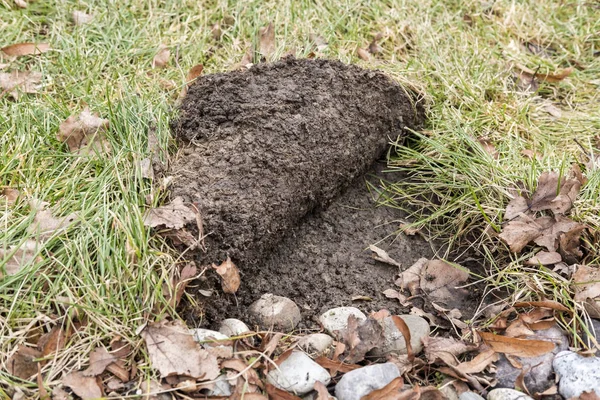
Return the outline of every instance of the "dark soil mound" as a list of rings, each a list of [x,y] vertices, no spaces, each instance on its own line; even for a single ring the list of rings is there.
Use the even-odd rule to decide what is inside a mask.
[[[289,58],[276,63],[258,65],[247,71],[210,75],[200,78],[190,89],[182,104],[180,118],[174,122],[175,136],[190,146],[183,156],[174,162],[172,174],[176,177],[171,194],[196,204],[201,212],[206,240],[206,252],[196,252],[200,264],[219,262],[230,256],[243,272],[250,273],[249,266],[260,266],[273,247],[308,214],[326,207],[354,180],[365,173],[386,149],[388,142],[404,134],[404,127],[416,128],[423,120],[422,108],[416,105],[414,96],[382,74],[333,61]],[[281,269],[295,270],[293,265],[281,265]]]
[[[398,227],[398,220],[404,215],[398,210],[387,207],[377,207],[375,199],[380,177],[397,180],[403,178],[397,174],[392,175],[380,173],[380,166],[370,172],[366,178],[360,177],[325,210],[309,215],[297,226],[291,228],[283,239],[261,263],[248,266],[242,270],[242,284],[236,296],[226,295],[219,290],[220,278],[212,271],[208,271],[203,280],[197,283],[197,289],[215,289],[212,296],[201,301],[204,320],[200,321],[200,313],[186,312],[191,327],[201,324],[216,327],[223,318],[238,318],[247,322],[253,322],[246,312],[249,305],[266,292],[290,298],[298,304],[304,317],[301,327],[316,327],[316,317],[330,308],[353,305],[368,313],[384,308],[396,314],[404,311],[397,300],[387,298],[381,293],[386,289],[395,287],[394,282],[399,271],[397,267],[375,261],[367,247],[372,243],[384,249],[396,260],[408,267],[420,257],[432,257],[430,245],[417,236],[412,237],[391,235]],[[356,296],[367,296],[359,300]],[[373,186],[367,186],[369,180]]]

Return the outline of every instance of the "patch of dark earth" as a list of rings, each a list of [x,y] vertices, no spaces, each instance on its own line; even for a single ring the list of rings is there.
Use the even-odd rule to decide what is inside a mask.
[[[183,149],[169,170],[174,179],[170,194],[195,205],[201,213],[205,248],[193,250],[193,257],[201,267],[219,263],[230,257],[240,268],[243,284],[234,296],[220,292],[220,278],[210,270],[194,286],[194,291],[211,290],[213,295],[207,298],[198,293],[199,310],[187,304],[186,318],[194,326],[215,327],[221,319],[237,317],[249,323],[246,308],[266,292],[288,297],[297,303],[305,317],[301,327],[316,327],[314,317],[328,308],[352,304],[366,311],[384,308],[399,313],[399,303],[386,298],[380,293],[391,286],[398,271],[396,267],[374,262],[366,248],[388,237],[380,245],[407,268],[420,257],[431,257],[430,245],[417,238],[388,236],[398,228],[397,221],[404,216],[398,210],[377,206],[365,182],[365,173],[381,173],[373,164],[384,156],[389,142],[405,136],[408,129],[420,129],[424,121],[424,112],[418,95],[399,85],[383,74],[335,61],[288,58],[272,64],[260,64],[247,70],[203,76],[192,85],[182,103],[179,118],[173,122],[173,131]],[[367,296],[373,300],[360,303],[351,301],[353,296]],[[376,187],[377,178],[370,178]]]

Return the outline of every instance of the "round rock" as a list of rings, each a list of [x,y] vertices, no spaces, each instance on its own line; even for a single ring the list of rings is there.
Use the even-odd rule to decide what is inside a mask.
[[[304,353],[300,351],[293,351],[279,366],[279,368],[271,371],[267,376],[268,382],[277,387],[283,390],[294,393],[297,395],[303,395],[313,390],[315,384],[318,380],[325,385],[329,384],[331,378],[328,372]]]
[[[346,328],[348,324],[348,320],[349,316],[353,315],[360,321],[366,320],[366,315],[358,309],[354,307],[339,307],[328,310],[319,317],[319,321],[325,330],[329,333],[334,336],[341,330]]]
[[[250,331],[250,330],[246,324],[240,320],[232,318],[230,318],[222,321],[219,328],[219,332],[229,337],[234,337]]]
[[[359,400],[364,396],[375,390],[383,388],[393,380],[400,376],[398,368],[394,363],[385,363],[383,364],[377,364],[360,368],[349,372],[344,375],[337,384],[335,388],[335,393],[338,400]]]
[[[485,400],[483,397],[476,393],[471,391],[467,391],[462,393],[458,396],[459,400]]]
[[[257,324],[263,329],[277,329],[285,331],[292,331],[301,320],[301,315],[298,306],[291,300],[285,297],[268,294],[263,294],[261,298],[250,305],[248,312]]]
[[[576,353],[569,351],[563,351],[554,358],[553,364],[555,372],[559,379],[558,388],[561,395],[565,398],[578,398],[585,392],[590,392],[594,391],[597,396],[600,396],[600,358],[596,357],[584,357]]]
[[[394,323],[392,317],[386,317],[382,324],[384,329],[385,341],[382,347],[374,349],[370,354],[374,356],[381,357],[391,353],[402,354],[407,354],[406,343],[403,335],[398,329]],[[415,315],[400,315],[399,317],[404,321],[409,329],[411,336],[411,346],[415,355],[421,352],[423,348],[422,339],[430,335],[430,327],[428,322],[424,319]]]
[[[195,341],[202,343],[201,344],[205,343],[218,344],[216,345],[223,344],[219,342],[225,343],[229,338],[228,336],[216,331],[200,328],[190,329]]]
[[[534,399],[522,392],[513,389],[503,388],[495,389],[489,392],[488,397],[487,395],[487,400],[532,400]]]
[[[327,334],[321,333],[314,333],[301,338],[298,343],[299,347],[303,350],[310,354],[320,355],[324,353],[332,346],[333,342],[333,338]]]

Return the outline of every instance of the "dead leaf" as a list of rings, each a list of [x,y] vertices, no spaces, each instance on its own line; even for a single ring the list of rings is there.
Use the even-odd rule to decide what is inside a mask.
[[[8,205],[12,205],[16,202],[20,195],[20,194],[19,190],[11,188],[4,188],[0,193],[0,197],[4,198],[6,202]]]
[[[551,103],[545,103],[543,107],[544,111],[545,111],[552,116],[556,118],[561,118],[562,116],[562,112],[558,107]]]
[[[549,300],[542,300],[544,301],[539,301],[517,302],[512,306],[516,308],[527,307],[533,307],[546,308],[555,310],[559,311],[570,312],[570,309],[559,303],[555,301]]]
[[[521,214],[520,216],[512,220],[503,228],[501,233],[498,235],[509,247],[512,252],[518,253],[529,243],[542,235],[542,231],[546,228],[548,224],[541,225],[540,222],[547,222],[546,219],[539,218],[535,220],[527,215]]]
[[[420,288],[421,276],[422,271],[428,264],[429,260],[425,258],[420,258],[410,267],[406,270],[401,273],[399,277],[395,282],[395,285],[399,286],[403,290],[408,289],[413,296],[417,294]]]
[[[196,213],[190,208],[185,205],[183,199],[180,197],[176,197],[172,202],[161,207],[150,209],[144,214],[144,225],[152,228],[160,226],[173,229],[182,229],[187,223],[196,221]]]
[[[329,394],[325,385],[320,381],[316,381],[314,385],[314,389],[317,393],[317,397],[313,400],[330,400],[333,398]]]
[[[63,233],[68,228],[78,221],[78,217],[76,213],[72,213],[64,217],[55,218],[51,210],[47,209],[43,209],[36,212],[32,224],[27,228],[27,232],[39,239],[39,240],[44,241],[56,235]]]
[[[162,44],[159,47],[159,48],[157,53],[153,59],[152,64],[152,68],[163,68],[168,64],[170,57],[170,49],[166,46]]]
[[[317,358],[316,357],[315,362],[324,368],[330,371],[331,376],[336,376],[337,372],[346,373],[356,369],[361,368],[361,366],[356,364],[351,364],[345,363],[341,361],[334,361],[329,359],[324,356],[321,356]]]
[[[520,339],[497,335],[490,333],[477,331],[478,333],[487,345],[491,347],[495,352],[521,357],[534,357],[545,354],[555,349],[555,344],[549,341]]]
[[[415,356],[412,348],[411,341],[411,334],[409,329],[407,325],[403,319],[396,315],[390,317],[395,326],[402,335],[404,337],[408,361],[410,362],[414,361]]]
[[[42,352],[42,356],[45,357],[51,354],[57,353],[62,350],[65,346],[70,336],[70,333],[63,330],[60,325],[55,325],[51,330],[51,331],[43,335],[40,339],[37,344],[38,349]]]
[[[527,337],[533,335],[534,333],[523,320],[519,318],[511,323],[504,332],[505,336],[510,337]]]
[[[248,367],[245,362],[238,358],[232,358],[221,362],[221,367],[225,369],[231,369],[238,372],[238,373],[242,373],[243,378],[248,384],[257,386],[262,388],[264,386],[256,370]]]
[[[563,80],[570,75],[573,71],[572,67],[567,68],[561,71],[554,73],[541,73],[537,71],[532,70],[524,66],[519,64],[515,64],[516,69],[519,70],[519,74],[523,74],[529,77],[537,79],[540,81],[554,83],[559,82]]]
[[[175,292],[175,296],[171,297],[169,303],[174,308],[179,304],[184,293],[186,287],[190,282],[197,274],[197,269],[196,264],[192,261],[185,265],[181,271],[178,279],[172,278],[172,285]]]
[[[8,93],[17,101],[21,93],[37,93],[39,89],[39,84],[42,78],[42,74],[38,72],[24,71],[14,71],[9,73],[0,73],[0,89],[2,89],[2,93],[0,93],[0,98],[4,93]]]
[[[425,336],[422,340],[424,347],[424,352],[429,363],[435,362],[438,358],[448,365],[457,365],[459,364],[456,357],[470,351],[476,349],[476,346],[468,344],[460,340],[454,338],[436,337]]]
[[[100,118],[97,113],[92,114],[87,106],[78,116],[72,115],[67,118],[64,122],[60,124],[59,131],[57,135],[57,139],[62,142],[66,142],[70,151],[79,154],[84,155],[96,152],[108,152],[109,148],[103,133],[109,129],[109,120]]]
[[[348,324],[346,329],[341,330],[339,334],[343,342],[346,346],[343,356],[343,361],[352,364],[363,360],[367,352],[377,347],[381,347],[385,340],[383,328],[381,324],[375,319],[369,316],[366,320],[360,321],[353,315],[348,316]]]
[[[366,395],[361,397],[361,400],[393,400],[397,398],[401,388],[403,388],[404,384],[402,377],[397,377],[390,382],[382,388],[378,389],[372,391]]]
[[[38,251],[39,244],[34,240],[28,239],[17,248],[17,246],[10,246],[5,250],[0,247],[0,260],[4,259],[9,255],[10,255],[8,259],[4,261],[4,265],[7,275],[14,275],[19,272],[21,268],[33,262],[34,258],[38,262],[42,261],[42,257],[34,257]],[[0,271],[0,277],[2,275]]]
[[[72,398],[65,390],[58,386],[57,387],[56,385],[52,391],[52,400],[71,400]]]
[[[80,26],[80,25],[84,25],[90,23],[93,19],[93,15],[89,14],[86,13],[81,11],[76,10],[72,12],[72,17],[74,24]]]
[[[454,368],[464,374],[473,374],[482,372],[489,365],[493,362],[498,361],[498,355],[495,351],[490,349],[480,353],[475,357],[471,360],[466,362],[461,363]]]
[[[581,182],[577,179],[565,177],[561,177],[556,171],[542,173],[538,180],[538,186],[531,199],[531,211],[537,211],[550,210],[556,213],[563,214],[570,210],[578,194],[581,187]]]
[[[529,205],[527,199],[522,196],[515,196],[507,205],[505,210],[504,219],[511,220],[515,218],[521,214],[527,212],[529,209]]]
[[[14,0],[15,5],[20,8],[25,9],[23,8],[27,8],[28,4],[25,0]]]
[[[236,293],[239,288],[241,282],[238,268],[234,264],[228,256],[227,260],[218,266],[212,263],[212,267],[221,277],[221,283],[222,289],[224,293]]]
[[[359,58],[365,61],[370,61],[370,57],[371,57],[368,51],[365,49],[359,47],[356,52]]]
[[[497,160],[499,158],[499,154],[491,140],[490,140],[486,138],[478,138],[477,140],[487,154],[489,154],[492,158]]]
[[[381,49],[379,45],[378,46],[378,41],[382,39],[383,38],[383,34],[381,32],[376,34],[374,38],[370,43],[368,47],[368,52],[373,55],[381,53]]]
[[[278,388],[268,383],[266,385],[266,390],[270,400],[301,400],[300,398],[284,390]]]
[[[38,361],[35,361],[42,357],[42,353],[36,349],[22,345],[19,345],[16,352],[10,357],[6,363],[7,372],[11,375],[26,380],[37,374],[38,369],[37,368]]]
[[[539,160],[541,160],[541,156],[536,152],[533,152],[535,151],[528,149],[526,149],[521,151],[521,154],[526,157],[530,159],[534,159],[535,158]]]
[[[9,56],[18,57],[18,56],[35,55],[41,54],[47,52],[51,49],[49,43],[18,43],[4,47],[0,50]]]
[[[587,228],[584,224],[575,224],[571,229],[565,232],[560,234],[559,239],[559,252],[566,262],[573,263],[577,262],[579,258],[583,257],[583,253],[580,248],[580,238],[583,233]]]
[[[386,290],[382,292],[387,298],[393,298],[398,299],[401,305],[407,307],[411,304],[407,296],[402,295],[401,293],[393,289],[386,289]]]
[[[97,376],[103,373],[106,368],[111,364],[117,361],[117,357],[110,353],[103,347],[98,347],[90,353],[90,359],[88,368],[82,372],[83,376],[89,377],[90,376]]]
[[[202,74],[204,68],[202,64],[197,64],[190,69],[186,77],[186,81],[178,97],[178,101],[181,101],[187,94],[187,92],[190,86],[193,82],[195,80]]]
[[[140,334],[146,343],[149,356],[153,367],[159,370],[162,378],[175,375],[181,375],[204,380],[211,380],[216,378],[219,374],[220,369],[216,358],[197,344],[187,328],[179,321],[171,322],[164,320],[157,323],[149,323]]]
[[[559,253],[555,252],[540,251],[536,255],[525,262],[525,265],[552,265],[560,262],[563,259]]]
[[[380,248],[374,245],[370,245],[369,248],[372,252],[374,252],[373,258],[378,261],[392,265],[402,268],[402,265],[398,262],[391,258],[387,252]]]
[[[269,22],[268,26],[260,28],[259,33],[259,51],[262,57],[264,57],[267,61],[271,61],[271,57],[275,51],[275,36],[274,25]]]
[[[580,265],[573,275],[572,280],[575,293],[574,300],[578,302],[584,302],[584,306],[592,318],[600,318],[600,269],[596,266],[590,266]]]
[[[465,283],[469,277],[469,273],[457,266],[453,265],[441,260],[430,260],[421,272],[421,277],[420,286],[421,290],[428,294],[432,301],[446,303],[451,300],[458,298],[465,295],[464,291],[456,287]]]
[[[82,372],[73,372],[63,377],[62,384],[74,390],[72,391],[84,400],[89,399],[97,399],[103,396],[102,390],[98,383],[97,379],[94,377],[85,377]]]

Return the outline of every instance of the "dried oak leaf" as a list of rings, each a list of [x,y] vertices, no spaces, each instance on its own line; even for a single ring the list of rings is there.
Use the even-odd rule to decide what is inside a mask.
[[[15,57],[29,55],[35,55],[44,53],[52,49],[48,43],[19,43],[11,45],[1,48],[0,50],[9,56]]]
[[[0,88],[3,93],[9,93],[11,97],[16,100],[20,97],[20,93],[37,93],[39,89],[42,76],[42,74],[38,72],[26,71],[13,71],[9,73],[0,73]]]
[[[228,256],[227,260],[218,266],[212,263],[212,267],[221,277],[221,283],[222,289],[224,293],[236,293],[239,288],[241,281],[239,271],[238,269]]]
[[[156,323],[149,323],[140,334],[145,341],[152,366],[160,372],[162,378],[175,375],[184,376],[205,380],[215,379],[219,374],[220,369],[218,363],[217,358],[201,348],[199,344],[195,342],[193,336],[181,321],[171,322],[164,320]]]
[[[483,371],[489,365],[493,362],[496,362],[498,359],[498,354],[494,350],[490,349],[480,353],[470,361],[463,362],[453,368],[458,371],[465,375],[470,374],[479,373]]]
[[[429,363],[434,363],[436,359],[440,359],[448,365],[458,365],[459,363],[456,357],[467,352],[474,350],[478,346],[470,345],[460,340],[452,338],[436,337],[429,337],[425,336],[422,340],[424,347],[424,352]]]
[[[402,264],[398,262],[389,256],[389,254],[384,250],[374,245],[370,245],[369,248],[374,254],[373,253],[373,258],[378,261],[388,264],[396,266],[400,268],[402,268]]]
[[[97,399],[102,397],[103,395],[102,389],[98,383],[97,378],[84,376],[82,372],[77,371],[69,374],[63,377],[62,383],[73,390],[73,392],[84,400],[89,399]]]
[[[171,281],[172,289],[174,292],[174,296],[171,296],[169,290],[164,291],[167,295],[167,299],[172,307],[176,307],[181,300],[185,291],[186,286],[189,284],[190,280],[196,276],[197,272],[197,268],[195,262],[190,262],[184,266],[179,274],[178,278],[173,277]]]
[[[180,197],[176,197],[171,203],[157,208],[149,209],[144,216],[144,225],[152,228],[162,226],[172,229],[182,229],[187,223],[196,221],[196,213],[190,208],[185,205],[183,199]]]
[[[570,210],[580,190],[582,183],[579,179],[568,177],[569,178],[561,177],[556,171],[542,173],[538,180],[538,186],[531,199],[530,208],[533,211],[551,210],[556,214],[563,214]]]
[[[516,196],[507,204],[504,216],[505,220],[511,220],[515,218],[521,214],[529,210],[529,205],[527,199],[522,196]]]
[[[499,158],[499,154],[493,143],[490,139],[482,137],[477,139],[478,142],[486,153],[490,155],[492,158],[497,160]]]
[[[551,265],[561,262],[562,258],[560,254],[556,252],[540,251],[534,256],[525,262],[525,265]]]
[[[66,331],[59,325],[55,325],[51,330],[51,331],[43,335],[40,339],[37,344],[38,349],[42,352],[42,356],[45,357],[51,354],[58,352],[64,348],[70,336],[70,333]]]
[[[162,44],[159,47],[159,48],[157,53],[153,59],[152,64],[152,68],[163,68],[168,64],[170,57],[170,49],[166,46]]]
[[[420,258],[410,267],[406,270],[401,273],[399,277],[394,283],[403,290],[408,289],[413,296],[417,294],[420,288],[421,276],[422,271],[428,264],[429,260],[425,258]]]
[[[38,262],[42,260],[41,257],[35,257],[38,251],[39,243],[33,239],[28,239],[19,246],[9,246],[6,250],[0,247],[0,260],[4,260],[8,255],[10,257],[4,261],[4,265],[7,275],[14,275],[19,272],[21,268],[29,264],[34,260]],[[2,275],[0,271],[0,277]]]
[[[39,350],[22,345],[19,345],[17,350],[8,360],[6,364],[7,372],[12,375],[25,380],[37,374],[38,370],[38,361],[35,360],[41,358],[42,354]]]
[[[100,118],[97,113],[92,114],[87,106],[78,116],[73,115],[67,118],[64,122],[60,124],[57,139],[62,142],[66,142],[70,151],[84,155],[96,152],[109,152],[109,147],[104,136],[104,132],[108,130],[109,124],[109,120]]]
[[[275,36],[274,25],[270,22],[267,26],[259,29],[259,51],[262,57],[263,57],[269,62],[271,57],[275,51]]]
[[[390,382],[382,388],[374,390],[369,393],[361,398],[361,400],[393,400],[399,398],[400,392],[404,385],[403,379],[401,377],[397,377]]]
[[[543,230],[550,226],[550,221],[546,220],[551,217],[545,217],[534,219],[526,215],[522,214],[515,219],[511,220],[503,229],[499,236],[506,244],[508,244],[511,251],[517,253],[521,251],[527,244],[541,236]],[[553,251],[556,249],[552,249],[549,251]]]
[[[178,97],[178,101],[181,101],[187,94],[189,87],[193,81],[197,79],[202,73],[204,68],[202,64],[197,64],[190,69],[186,77],[186,81],[182,88],[180,93]]]
[[[367,352],[377,347],[381,347],[385,340],[384,331],[382,325],[376,319],[369,317],[363,321],[359,321],[354,315],[350,315],[348,319],[348,324],[346,328],[340,331],[341,340],[346,346],[342,359],[346,363],[353,364],[364,359]]]
[[[553,342],[541,340],[532,340],[513,338],[485,332],[478,332],[484,342],[496,352],[521,357],[536,357],[547,353],[555,349],[555,345]]]
[[[106,368],[111,364],[119,360],[114,355],[110,353],[103,347],[98,347],[90,353],[90,359],[88,368],[82,372],[83,376],[89,377],[92,376],[97,376],[103,373]]]
[[[12,205],[16,202],[20,195],[20,191],[16,189],[10,188],[5,188],[0,191],[0,198],[4,199],[8,205]]]
[[[556,215],[554,218],[550,217],[543,217],[536,219],[544,228],[538,238],[534,239],[535,243],[546,248],[550,252],[554,251],[560,248],[563,258],[567,255],[579,256],[583,255],[579,251],[579,238],[587,226],[576,222],[562,215]],[[561,238],[563,238],[563,242],[561,247]],[[564,251],[561,248],[566,247]]]
[[[575,292],[574,301],[583,302],[587,312],[594,318],[600,318],[600,268],[597,266],[591,266],[580,265],[572,276],[572,283]]]
[[[420,289],[425,292],[432,301],[445,303],[467,295],[466,290],[457,288],[468,280],[469,276],[468,272],[456,266],[441,260],[429,260],[427,264],[421,272]]]
[[[76,10],[72,12],[72,17],[74,24],[80,26],[80,25],[84,25],[90,23],[93,19],[93,15],[89,14],[86,13],[81,11]]]
[[[26,229],[30,234],[42,241],[46,240],[55,235],[64,232],[69,227],[76,223],[78,219],[77,213],[72,213],[64,217],[55,218],[53,215],[51,210],[45,209],[41,209],[35,213],[33,223]]]

